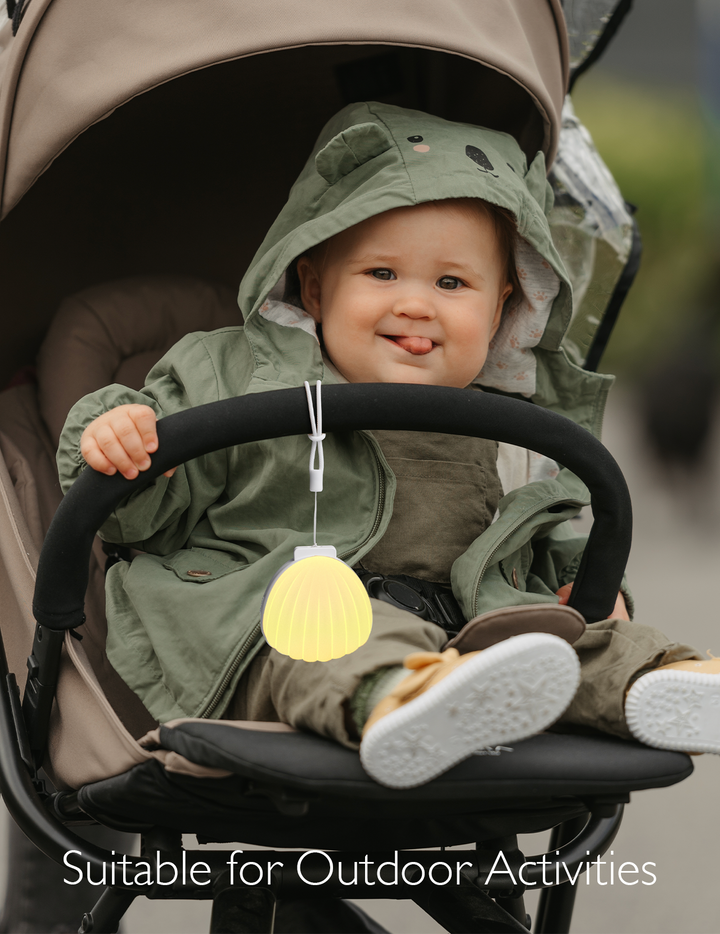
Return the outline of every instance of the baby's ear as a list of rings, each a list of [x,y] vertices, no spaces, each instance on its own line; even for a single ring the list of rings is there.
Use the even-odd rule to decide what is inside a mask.
[[[300,290],[300,298],[304,309],[318,324],[321,320],[320,287],[320,282],[315,267],[308,256],[300,256],[296,267]]]
[[[544,154],[539,150],[524,178],[525,183],[528,189],[543,211],[547,215],[552,208],[554,200],[554,196],[552,187],[547,179],[547,172]]]
[[[380,125],[373,123],[363,123],[351,127],[336,135],[315,157],[315,163],[318,173],[332,185],[361,165],[388,150],[394,145],[390,136]]]

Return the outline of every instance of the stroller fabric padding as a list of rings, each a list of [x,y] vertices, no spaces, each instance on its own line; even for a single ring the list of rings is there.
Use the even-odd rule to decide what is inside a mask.
[[[86,393],[121,378],[140,388],[148,368],[186,332],[242,323],[234,294],[228,289],[186,276],[143,276],[97,285],[63,301],[42,345],[37,367],[38,389],[29,382],[0,393],[0,452],[2,456],[2,509],[0,513],[0,590],[4,614],[14,622],[3,629],[9,664],[22,690],[35,621],[23,612],[30,605],[39,548],[61,497],[54,459],[54,446],[70,406]],[[156,723],[110,665],[105,654],[104,574],[105,557],[96,539],[90,570],[90,583],[85,599],[87,623],[79,629],[84,641],[70,640],[63,655],[57,705],[54,710],[48,767],[59,787],[73,786],[130,768],[151,756],[134,742]],[[88,745],[88,734],[96,738]]]
[[[69,409],[76,401],[88,393],[114,382],[140,389],[148,372],[161,356],[186,334],[199,330],[211,330],[243,323],[234,294],[229,289],[189,277],[173,276],[145,276],[104,283],[71,296],[62,303],[51,324],[38,356],[38,386],[40,410],[56,446]]]

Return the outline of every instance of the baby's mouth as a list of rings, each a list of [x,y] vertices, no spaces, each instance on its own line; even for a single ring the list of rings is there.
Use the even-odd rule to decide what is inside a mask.
[[[406,351],[415,355],[423,355],[429,353],[435,345],[431,339],[424,337],[414,337],[391,335],[382,335],[387,339],[395,343]]]

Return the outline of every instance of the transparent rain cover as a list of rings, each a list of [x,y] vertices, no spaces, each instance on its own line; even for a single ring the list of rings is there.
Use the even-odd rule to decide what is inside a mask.
[[[629,257],[633,239],[633,220],[617,185],[594,145],[591,136],[575,115],[569,96],[564,103],[558,154],[549,177],[555,196],[555,203],[549,218],[555,244],[565,264],[573,286],[573,318],[563,343],[572,360],[583,367],[598,328]]]
[[[568,31],[570,52],[570,68],[573,73],[590,55],[600,39],[615,10],[620,4],[620,0],[561,0]]]

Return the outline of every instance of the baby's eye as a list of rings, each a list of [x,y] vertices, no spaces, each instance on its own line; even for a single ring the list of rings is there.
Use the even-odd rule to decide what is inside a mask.
[[[463,284],[462,280],[451,276],[442,276],[437,282],[438,287],[445,290],[454,290],[462,286]]]
[[[395,274],[391,270],[387,269],[373,269],[370,274],[374,277],[386,281],[392,280],[396,278]]]

